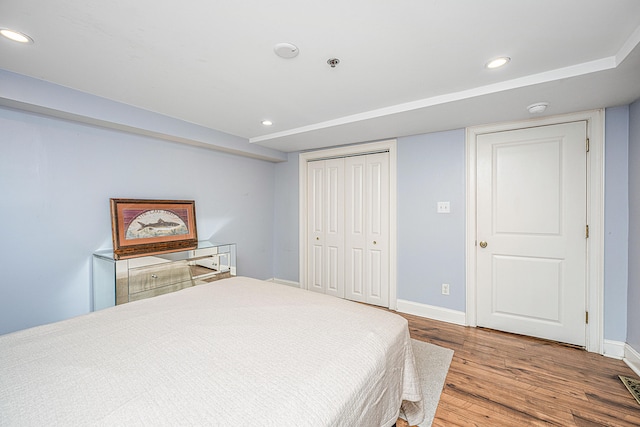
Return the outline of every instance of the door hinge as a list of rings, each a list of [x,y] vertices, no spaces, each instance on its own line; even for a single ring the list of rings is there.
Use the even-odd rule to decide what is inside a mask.
[[[589,225],[586,225],[585,236],[587,238],[589,238]]]
[[[589,322],[589,313],[587,310],[585,313],[585,323],[588,324]]]
[[[586,152],[589,152],[590,150],[590,141],[588,137],[586,140]]]

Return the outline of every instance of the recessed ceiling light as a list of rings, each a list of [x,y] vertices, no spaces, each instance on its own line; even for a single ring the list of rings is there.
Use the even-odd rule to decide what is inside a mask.
[[[270,120],[264,120],[260,123],[262,123],[262,125],[267,126],[272,126],[273,124],[274,123]]]
[[[25,34],[17,31],[5,28],[0,28],[0,34],[5,37],[11,40],[21,43],[28,43],[30,44],[34,42],[32,38]]]
[[[493,59],[486,63],[486,68],[493,69],[501,67],[505,65],[509,62],[510,62],[511,58],[504,56],[506,57],[500,57]]]

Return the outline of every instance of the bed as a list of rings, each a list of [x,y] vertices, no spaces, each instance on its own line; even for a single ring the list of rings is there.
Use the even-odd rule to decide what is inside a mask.
[[[413,426],[423,420],[421,393],[406,320],[393,313],[333,297],[245,277],[234,277],[160,296],[118,306],[59,322],[0,336],[0,426],[127,425],[366,426],[392,426],[401,412]]]

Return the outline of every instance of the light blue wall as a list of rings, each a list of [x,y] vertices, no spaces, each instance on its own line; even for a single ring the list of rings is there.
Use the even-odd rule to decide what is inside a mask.
[[[445,132],[407,137],[398,139],[398,298],[463,311],[465,306],[465,130],[456,130]],[[299,222],[298,153],[289,153],[288,162],[276,164],[275,243],[274,269],[276,278],[299,282],[299,276]],[[451,201],[451,214],[436,214],[436,201]],[[450,296],[441,296],[441,283],[450,283]]]
[[[167,141],[167,137],[159,139],[0,107],[0,221],[4,232],[0,255],[0,334],[85,313],[90,307],[90,255],[94,250],[112,246],[108,199],[112,197],[196,199],[199,238],[220,241],[235,241],[238,245],[238,273],[264,279],[272,277],[298,282],[298,154],[287,154],[287,161],[278,164]],[[457,310],[465,311],[465,158],[464,129],[398,139],[398,295],[400,299]],[[640,102],[607,111],[605,230],[605,338],[624,341],[628,342],[640,349],[640,316],[637,307],[640,297],[640,253],[640,225],[627,219],[640,216],[640,173],[635,166],[640,163]],[[437,201],[450,201],[451,214],[436,214]],[[179,134],[203,134],[200,128],[192,130],[182,122]],[[451,296],[440,294],[441,283],[450,283]],[[628,230],[628,258],[625,258],[625,226]],[[214,146],[217,132],[205,135]],[[157,116],[157,128],[163,128],[164,118]],[[221,136],[225,145],[234,138]],[[630,209],[625,223],[625,203]],[[628,284],[624,276],[628,260]],[[624,202],[627,184],[629,199]]]
[[[465,310],[465,159],[465,135],[463,130],[422,135],[399,139],[398,156],[398,254],[398,298],[461,311]],[[640,194],[640,177],[635,193],[631,187],[627,192],[629,180],[627,159],[629,134],[628,107],[606,109],[605,178],[605,278],[604,339],[624,342],[627,334],[627,270],[628,260],[640,259],[640,242],[634,259],[627,251],[629,228],[629,204],[628,197]],[[436,214],[436,201],[452,201],[452,214]],[[441,283],[451,283],[451,296],[441,296]],[[640,282],[640,269],[638,269],[638,282]],[[640,109],[636,101],[636,111]],[[640,228],[637,236],[640,241]],[[634,324],[640,325],[640,319]],[[640,131],[636,131],[639,139]]]
[[[629,172],[629,216],[630,220],[629,225],[629,279],[627,303],[627,343],[633,347],[636,351],[640,353],[640,220],[640,175],[640,99],[631,105],[629,111],[629,154],[628,158]]]
[[[398,139],[398,299],[406,300],[461,311],[465,309],[465,130],[450,131],[402,138]],[[450,201],[451,214],[437,214],[436,209],[438,201]],[[450,296],[441,295],[441,286],[444,282],[450,285]]]
[[[398,138],[398,298],[409,301],[465,312],[465,191],[465,133],[463,129],[445,132]],[[627,289],[628,183],[627,157],[628,139],[628,107],[620,107],[606,110],[606,141],[605,146],[606,168],[605,199],[605,302],[604,319],[606,340],[625,341],[627,327]],[[276,238],[289,243],[276,250],[281,260],[275,259],[275,271],[287,273],[286,279],[298,281],[297,256],[292,256],[298,239],[297,172],[298,155],[291,155],[288,164],[277,164],[277,193],[282,193],[276,205],[289,206],[288,214],[276,206],[277,217]],[[436,214],[437,201],[451,201],[451,214]],[[448,297],[441,294],[441,283],[449,283],[451,293]],[[291,264],[283,265],[284,259]]]
[[[156,113],[89,94],[41,80],[0,69],[0,106],[19,109],[74,121],[80,123],[91,124],[113,129],[122,130],[132,134],[148,136],[169,141],[185,143],[201,147],[214,148],[219,151],[277,162],[286,161],[286,154],[282,152],[250,143],[247,139],[236,136]]]
[[[206,149],[0,108],[0,222],[2,229],[2,244],[0,248],[0,334],[85,313],[90,309],[90,264],[92,251],[112,247],[109,207],[110,197],[176,199],[196,200],[198,238],[237,243],[239,274],[266,279],[274,276],[272,260],[274,220],[274,164]]]
[[[629,110],[628,106],[606,109],[605,116],[605,175],[604,256],[604,335],[606,339],[622,342],[626,340],[627,318],[628,249],[629,223],[628,159],[629,123]]]
[[[275,164],[275,216],[274,239],[274,273],[276,278],[299,283],[299,189],[298,185],[299,177],[299,153],[289,153],[287,162]]]

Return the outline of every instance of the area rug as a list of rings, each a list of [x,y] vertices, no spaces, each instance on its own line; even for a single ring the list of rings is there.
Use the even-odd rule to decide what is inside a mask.
[[[445,380],[453,355],[453,350],[413,339],[411,340],[416,364],[421,380],[423,395],[425,419],[418,427],[430,427],[433,421]]]

